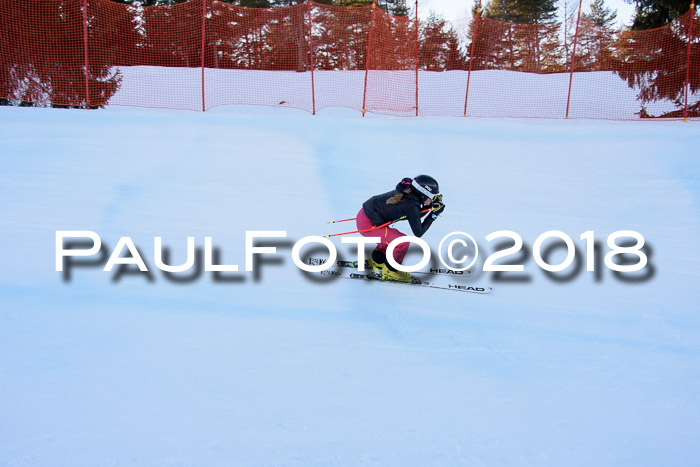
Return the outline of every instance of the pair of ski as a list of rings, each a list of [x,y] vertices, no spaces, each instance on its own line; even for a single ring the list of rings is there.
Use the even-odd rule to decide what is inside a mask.
[[[481,294],[487,294],[493,291],[493,287],[460,283],[462,279],[467,277],[471,274],[471,270],[461,271],[454,271],[444,268],[432,268],[428,270],[416,272],[412,273],[413,282],[402,282],[382,279],[381,274],[373,271],[365,265],[365,272],[358,271],[358,261],[348,261],[338,260],[334,266],[321,272],[322,275],[352,279],[371,280],[401,284],[412,285],[439,289]],[[326,260],[322,258],[317,258],[311,257],[307,259],[309,265],[318,265],[325,264]]]

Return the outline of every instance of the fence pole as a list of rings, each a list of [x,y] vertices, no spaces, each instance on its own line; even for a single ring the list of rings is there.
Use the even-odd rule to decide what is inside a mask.
[[[366,112],[366,100],[367,86],[369,65],[370,55],[372,40],[372,34],[373,30],[375,13],[376,9],[376,0],[372,1],[371,9],[370,28],[368,36],[368,43],[365,74],[364,81],[362,113],[363,118]]]
[[[418,0],[415,0],[415,18],[416,38],[415,55],[416,59],[415,72],[415,79],[416,91],[415,102],[416,116],[420,115],[419,114],[419,106],[418,108],[419,100],[419,84],[418,80],[419,72],[419,58],[420,60],[419,51],[419,32],[418,9]]]
[[[576,48],[577,46],[577,41],[582,5],[582,0],[580,0],[579,3],[575,33],[574,39],[571,59],[570,76],[568,93],[567,98],[566,112],[565,119],[569,119],[570,100],[572,85],[573,72],[574,68]],[[563,33],[566,34],[566,29]]]
[[[309,31],[309,45],[310,49],[309,51],[311,74],[311,79],[312,101],[312,115],[315,115],[316,110],[315,95],[314,69],[314,55],[313,51],[312,28],[311,3],[311,0],[307,0],[308,11]]]
[[[691,49],[691,45],[693,38],[693,26],[695,19],[695,5],[693,0],[690,7],[691,11],[690,20],[688,40],[687,53],[686,73],[685,94],[684,121],[688,122],[688,95],[690,91],[689,85],[690,75],[690,65]]]
[[[89,79],[89,70],[88,47],[88,16],[87,9],[88,5],[87,0],[83,0],[83,25],[84,59],[85,90],[85,95],[86,109],[90,109]]]
[[[469,63],[467,84],[466,89],[464,111],[464,117],[468,116],[467,115],[468,95],[469,94],[470,78],[472,70],[473,59],[474,55],[474,50],[476,46],[477,37],[481,14],[481,0],[480,0],[477,9],[477,16],[476,14],[474,33],[472,38],[472,42],[471,46]]]
[[[206,28],[205,30],[206,20],[207,0],[202,0],[203,5],[202,16],[202,21],[201,48],[201,85],[202,107],[202,112],[206,111],[205,94],[205,57],[206,35]]]

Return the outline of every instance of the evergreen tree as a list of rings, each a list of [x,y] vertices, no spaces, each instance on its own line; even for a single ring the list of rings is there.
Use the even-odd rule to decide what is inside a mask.
[[[500,24],[489,22],[489,28],[480,28],[477,40],[481,41],[487,48],[482,50],[485,55],[480,57],[481,61],[500,69],[540,73],[561,71],[561,46],[559,40],[559,25],[555,22],[557,9],[555,0],[491,0],[483,14],[488,19],[498,20]]]
[[[388,13],[379,8],[375,13],[372,25],[373,35],[368,65],[370,69],[391,70],[413,70],[416,66],[416,51],[419,50],[417,42],[417,34],[414,21],[406,16],[396,16]]]
[[[378,6],[383,9],[387,12],[395,16],[407,16],[409,12],[409,9],[406,3],[406,0],[377,0]]]
[[[590,13],[583,13],[582,16],[599,26],[611,29],[615,26],[615,22],[617,19],[617,10],[612,10],[606,7],[603,0],[593,0],[590,7]]]
[[[561,0],[564,26],[563,45],[564,52],[566,59],[566,64],[568,68],[570,64],[569,60],[571,56],[578,15],[579,0]]]
[[[449,33],[447,45],[447,57],[445,71],[457,70],[467,70],[467,58],[460,44],[459,39],[455,30],[451,29]]]
[[[188,1],[186,0],[110,0],[118,3],[122,3],[135,6],[167,6]]]
[[[612,52],[618,31],[612,28],[617,18],[617,12],[606,7],[603,0],[594,0],[591,5],[589,13],[583,13],[579,29],[578,45],[575,60],[575,71],[607,71],[616,69],[615,62],[612,57]]]
[[[337,6],[358,7],[363,6],[367,6],[371,4],[373,0],[335,0],[334,4]]]
[[[431,12],[427,21],[421,23],[420,28],[420,38],[419,65],[421,69],[425,69],[431,71],[439,71],[459,69],[463,69],[465,61],[462,53],[459,49],[459,43],[456,31],[454,29],[446,27],[446,21]]]
[[[551,23],[556,19],[557,11],[556,0],[491,0],[486,7],[484,12],[484,16],[501,21],[519,24],[538,24]]]
[[[468,31],[467,35],[471,43],[467,47],[466,56],[471,63],[471,69],[474,70],[487,68],[485,61],[486,61],[486,52],[485,35],[483,34],[479,35],[477,23],[481,23],[482,19],[479,9],[480,1],[478,0],[473,0],[472,14],[470,22],[468,26]],[[469,70],[469,61],[466,66]]]
[[[314,65],[316,69],[331,70],[357,70],[364,69],[366,64],[368,40],[370,26],[371,10],[367,8],[350,8],[346,9],[328,8],[315,8],[312,20],[314,24],[313,34],[314,54]]]
[[[390,14],[397,16],[404,16],[408,15],[409,10],[405,0],[376,0],[377,6]],[[334,4],[337,6],[367,6],[372,4],[372,0],[335,0]]]
[[[118,89],[122,78],[120,73],[112,71],[110,57],[100,51],[88,50],[88,68],[84,67],[85,62],[83,36],[75,31],[82,31],[83,21],[82,5],[72,2],[56,1],[51,3],[51,7],[42,9],[38,15],[36,3],[18,2],[0,18],[0,65],[0,104],[5,105],[19,102],[23,105],[49,105],[53,107],[66,107],[85,108],[89,104],[91,108],[104,105]],[[100,32],[90,27],[88,31],[90,39]],[[89,96],[86,95],[86,72]]]
[[[616,44],[616,73],[627,82],[628,86],[636,91],[642,106],[639,114],[643,117],[650,116],[645,109],[646,104],[656,101],[670,101],[676,105],[676,110],[659,115],[665,117],[678,117],[682,115],[685,102],[688,40],[688,15],[682,22],[677,20],[689,12],[689,2],[685,0],[634,0],[636,7],[636,14],[631,31],[622,32]],[[700,71],[695,67],[691,67],[689,87],[691,93],[696,93],[700,88]],[[688,106],[688,116],[697,117],[700,113],[700,101]],[[690,62],[697,63],[700,58],[700,49],[692,46]],[[639,32],[650,28],[658,28],[653,31]]]
[[[636,5],[636,12],[633,23],[631,27],[632,30],[644,30],[663,26],[680,17],[689,11],[691,0],[626,0]]]
[[[254,8],[270,8],[272,3],[268,0],[236,0],[231,2],[232,3],[237,6],[247,7]]]
[[[256,8],[280,8],[289,7],[304,3],[307,1],[305,0],[220,0],[238,6]],[[334,0],[314,0],[315,3],[324,4],[334,4]]]
[[[304,3],[307,1],[305,0],[269,0],[271,7],[288,7]],[[315,3],[323,4],[332,5],[334,4],[334,0],[314,0]]]

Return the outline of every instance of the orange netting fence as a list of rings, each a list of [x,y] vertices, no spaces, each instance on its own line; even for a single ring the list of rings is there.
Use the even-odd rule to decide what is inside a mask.
[[[289,107],[314,112],[329,106],[394,115],[632,119],[653,117],[674,118],[700,118],[700,21],[694,10],[664,27],[646,31],[610,30],[580,17],[573,40],[563,45],[561,23],[526,25],[500,22],[477,14],[470,21],[419,21],[416,16],[395,17],[376,7],[337,7],[308,2],[291,7],[271,9],[243,8],[216,0],[192,0],[169,6],[149,7],[128,5],[107,0],[0,0],[0,104],[26,103],[76,107],[122,105],[176,109],[205,110],[221,105],[241,104]]]

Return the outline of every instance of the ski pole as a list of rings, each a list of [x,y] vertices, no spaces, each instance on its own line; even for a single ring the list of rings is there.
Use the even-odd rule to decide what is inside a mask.
[[[359,230],[348,232],[333,234],[325,235],[326,238],[337,236],[346,235],[355,233],[359,233],[366,232],[378,229],[389,225],[393,223],[398,221],[399,220],[395,221],[391,221],[381,225],[377,226],[373,226],[372,228]]]
[[[347,219],[337,220],[333,220],[326,222],[329,224],[331,224],[356,220],[356,218],[349,218]],[[422,210],[421,213],[422,214],[426,213],[431,210],[430,209],[429,207],[428,209]],[[396,222],[405,218],[406,217],[402,217],[402,218],[395,221],[393,222]]]
[[[382,228],[383,227],[390,225],[406,218],[406,216],[402,216],[401,218],[391,221],[385,223],[378,226],[374,226],[368,229],[365,229],[348,232],[342,233],[325,235],[324,237],[328,238],[331,237],[351,234],[355,233],[359,233],[366,232]]]
[[[357,219],[355,218],[348,218],[350,219],[334,220],[329,221],[326,223],[330,224],[344,222],[355,220]]]

